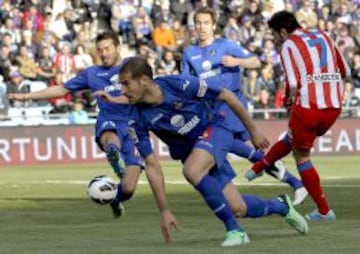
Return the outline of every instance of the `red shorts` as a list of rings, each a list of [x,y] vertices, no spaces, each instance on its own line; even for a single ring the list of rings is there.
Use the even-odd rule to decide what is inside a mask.
[[[288,134],[290,138],[292,147],[296,149],[311,149],[316,138],[316,137],[324,135],[330,128],[334,123],[341,112],[341,109],[328,109],[318,110],[308,109],[297,106],[293,106],[290,117],[289,124],[289,132]]]

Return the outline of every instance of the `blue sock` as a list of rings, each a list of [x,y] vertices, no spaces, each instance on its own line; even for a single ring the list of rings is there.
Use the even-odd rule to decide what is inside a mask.
[[[117,145],[112,143],[105,145],[104,150],[107,156],[107,159],[114,171],[121,179],[122,177],[124,172],[124,168],[122,168],[119,164],[119,158],[122,158],[121,148]]]
[[[303,187],[303,184],[301,180],[300,180],[292,174],[287,170],[284,177],[283,182],[287,183],[288,184],[295,190],[301,187]]]
[[[117,204],[121,202],[123,202],[130,199],[132,197],[133,193],[124,193],[122,190],[122,186],[120,182],[117,187],[117,194],[113,201],[111,202],[113,203],[117,203]]]
[[[242,197],[247,207],[247,211],[244,217],[258,218],[261,217],[272,214],[286,215],[288,212],[288,206],[276,199],[270,200],[265,200],[257,196],[251,195],[244,195],[243,193]]]
[[[260,151],[258,151],[252,147],[248,145],[244,142],[239,140],[234,140],[234,141],[230,150],[230,152],[231,152],[243,158],[247,158],[250,162],[254,162],[253,163],[263,159],[264,158],[264,154]]]
[[[302,181],[297,178],[293,175],[287,170],[286,171],[284,177],[282,180],[282,182],[289,184],[294,190],[299,189],[297,188],[303,187]],[[277,170],[274,165],[271,165],[265,168],[266,173],[274,177],[275,178],[277,178],[277,176],[273,174],[272,170]]]
[[[223,194],[221,187],[217,181],[212,177],[206,174],[201,180],[195,187],[198,192],[202,195],[207,204],[215,214],[224,224],[227,230],[228,231],[235,230],[239,230],[243,231],[243,230],[238,223],[233,212],[232,211],[228,202]]]

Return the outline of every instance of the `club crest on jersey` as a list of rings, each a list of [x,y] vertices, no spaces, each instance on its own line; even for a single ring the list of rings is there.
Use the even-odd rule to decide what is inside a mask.
[[[212,69],[212,63],[208,60],[206,60],[202,62],[202,68],[206,71],[208,71]]]
[[[211,55],[212,57],[216,55],[216,51],[213,49],[211,49],[209,53],[210,57]]]
[[[173,104],[174,108],[178,110],[182,108],[183,106],[183,102],[181,101],[175,101]]]
[[[178,114],[173,116],[172,116],[170,120],[171,125],[178,128],[184,125],[185,124],[185,120],[183,116]]]

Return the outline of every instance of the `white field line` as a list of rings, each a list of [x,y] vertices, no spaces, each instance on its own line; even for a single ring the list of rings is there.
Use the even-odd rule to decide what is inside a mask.
[[[87,185],[89,181],[87,180],[36,180],[32,181],[20,181],[16,183],[11,183],[13,187],[21,185],[34,185],[47,184],[70,185]],[[252,182],[238,181],[234,181],[234,184],[238,186],[255,186],[253,187],[260,186],[284,186],[284,183],[276,182],[263,182],[257,183],[256,181]],[[350,184],[323,184],[323,186],[334,187],[360,188],[360,185]],[[173,185],[185,185],[190,184],[184,180],[165,180],[166,184]],[[353,177],[325,177],[321,180],[340,180],[359,179]],[[138,185],[146,185],[149,183],[145,180],[139,180]],[[0,185],[5,185],[10,183],[3,181],[0,181]]]

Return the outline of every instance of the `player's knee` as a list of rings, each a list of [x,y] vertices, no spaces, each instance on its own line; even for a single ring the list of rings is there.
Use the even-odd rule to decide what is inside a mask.
[[[193,185],[197,183],[198,181],[198,175],[195,169],[189,166],[184,166],[183,169],[183,174],[187,181]]]
[[[246,213],[246,207],[239,205],[235,207],[232,207],[232,210],[234,214],[237,218],[244,217]]]

